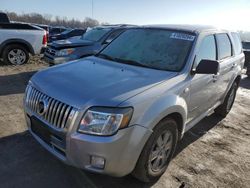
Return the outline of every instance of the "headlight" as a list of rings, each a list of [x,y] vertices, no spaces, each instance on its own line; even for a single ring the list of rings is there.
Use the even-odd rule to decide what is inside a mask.
[[[64,49],[57,52],[57,56],[65,56],[73,53],[75,49],[71,48],[67,49]]]
[[[81,121],[80,124],[78,131],[82,133],[107,136],[115,134],[118,130],[119,129],[127,127],[132,116],[133,110],[132,108],[110,108],[94,107],[96,108],[91,108],[86,112]]]

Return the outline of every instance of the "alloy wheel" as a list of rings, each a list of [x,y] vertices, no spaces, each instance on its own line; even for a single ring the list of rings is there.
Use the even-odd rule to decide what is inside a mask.
[[[173,136],[171,132],[170,131],[166,131],[159,136],[155,143],[154,143],[150,153],[149,160],[149,168],[154,172],[158,172],[165,168],[165,165],[170,155],[173,145]]]
[[[11,63],[15,65],[20,65],[24,63],[25,63],[27,57],[26,56],[25,52],[21,49],[12,49],[8,54],[8,59],[10,62]]]

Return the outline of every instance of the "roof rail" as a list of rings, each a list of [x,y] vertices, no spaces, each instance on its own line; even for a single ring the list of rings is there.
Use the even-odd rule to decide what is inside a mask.
[[[135,26],[137,25],[127,24],[105,24],[100,26],[114,27],[122,27],[131,26]]]

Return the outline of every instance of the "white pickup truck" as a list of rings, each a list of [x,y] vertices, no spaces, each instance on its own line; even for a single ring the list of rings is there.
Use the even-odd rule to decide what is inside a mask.
[[[36,54],[40,54],[47,44],[47,32],[44,30],[38,27],[32,25],[20,23],[12,23],[0,22],[0,58],[2,58],[4,62],[11,64],[18,65],[24,64],[24,63],[28,62],[29,58],[29,54],[34,55]]]

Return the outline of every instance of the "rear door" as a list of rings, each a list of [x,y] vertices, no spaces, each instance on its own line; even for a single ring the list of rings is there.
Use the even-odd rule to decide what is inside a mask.
[[[233,45],[234,52],[234,56],[236,63],[240,65],[243,69],[244,65],[246,57],[244,59],[244,54],[243,52],[241,39],[238,33],[232,32],[234,33],[231,33]]]
[[[216,99],[218,100],[222,99],[227,89],[228,85],[233,77],[234,70],[236,66],[233,49],[232,43],[227,33],[218,33],[220,34],[216,34],[216,40],[218,51],[218,59],[220,64],[220,68],[219,73],[216,78],[218,83]]]

